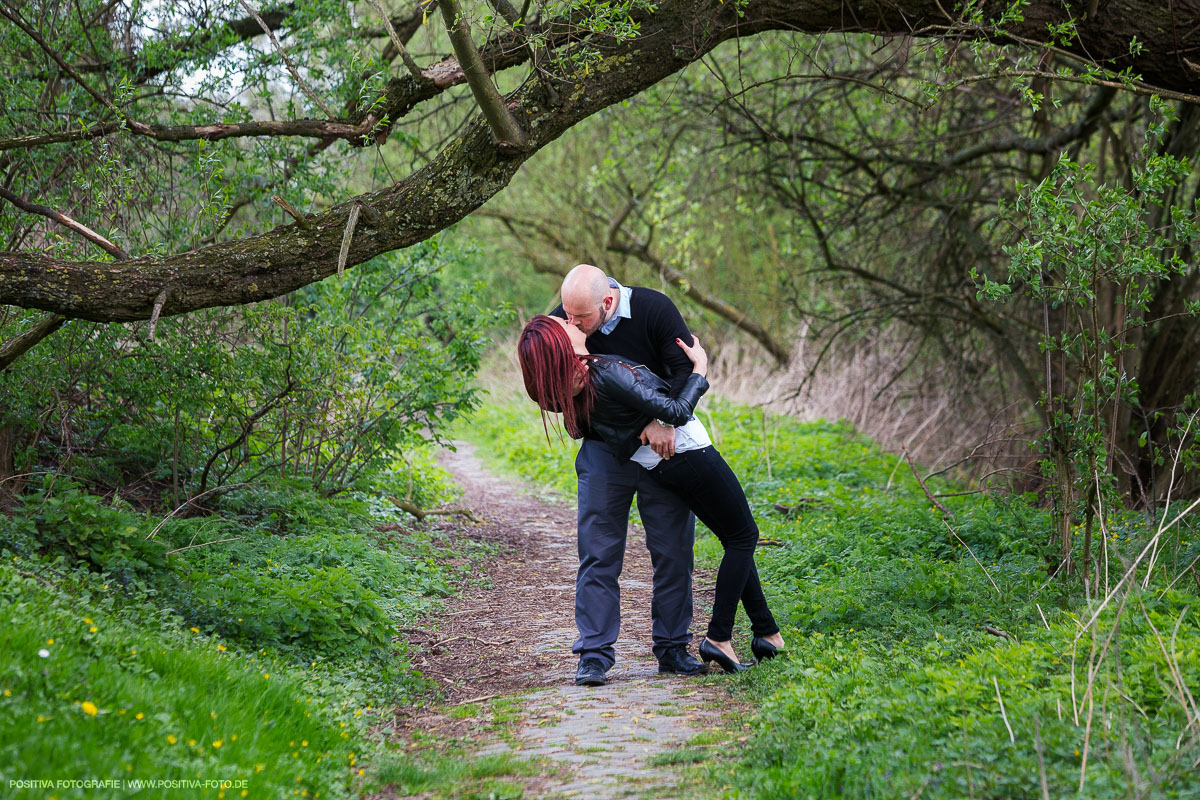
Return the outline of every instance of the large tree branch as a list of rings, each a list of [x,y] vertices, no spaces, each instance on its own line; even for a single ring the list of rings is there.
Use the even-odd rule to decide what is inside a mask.
[[[526,151],[506,157],[497,150],[489,126],[477,118],[429,164],[388,189],[356,198],[379,213],[379,222],[360,224],[347,254],[347,266],[425,239],[459,220],[503,189],[524,160],[588,116],[634,95],[703,56],[722,41],[774,29],[826,32],[834,30],[902,34],[921,29],[928,34],[1001,37],[1001,31],[967,28],[947,18],[933,0],[908,0],[886,4],[863,0],[853,2],[754,0],[742,5],[714,0],[665,0],[655,12],[641,16],[639,36],[623,43],[600,46],[601,60],[585,67],[566,67],[561,103],[551,107],[541,86],[529,82],[505,101],[521,128],[530,134]],[[94,320],[149,319],[157,297],[169,289],[162,315],[173,315],[207,307],[247,303],[278,296],[336,273],[338,250],[353,202],[346,202],[313,217],[311,232],[290,224],[263,234],[194,251],[121,263],[75,262],[32,253],[0,253],[0,302]],[[1200,0],[1180,0],[1169,7],[1142,0],[1113,0],[1104,13],[1078,23],[1079,36],[1066,49],[1114,68],[1133,67],[1146,82],[1167,88],[1190,89],[1195,81],[1187,62],[1200,62],[1200,32],[1174,22],[1197,19]],[[1044,40],[1048,25],[1080,16],[1073,5],[1039,0],[1024,7],[1024,18],[1004,34]],[[1133,54],[1128,44],[1135,33],[1144,46]],[[518,46],[514,58],[526,59],[525,48]]]

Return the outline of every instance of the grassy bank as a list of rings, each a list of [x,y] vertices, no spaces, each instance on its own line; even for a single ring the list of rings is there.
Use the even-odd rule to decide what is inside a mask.
[[[744,798],[829,797],[1192,797],[1200,793],[1200,728],[1194,696],[1200,687],[1200,625],[1194,576],[1186,570],[1200,552],[1195,520],[1187,517],[1160,536],[1154,570],[1144,561],[1132,580],[1122,582],[1125,567],[1144,551],[1155,529],[1142,514],[1116,513],[1104,521],[1106,556],[1099,596],[1086,597],[1076,580],[1047,580],[1045,557],[1051,522],[1031,498],[972,494],[942,499],[952,518],[933,507],[905,462],[837,423],[799,423],[709,401],[701,414],[718,446],[742,480],[763,533],[758,562],[769,599],[789,641],[789,655],[729,681],[734,691],[757,707],[750,737],[736,756],[709,751],[701,764],[709,783]],[[532,404],[514,395],[494,398],[467,431],[497,465],[570,496],[574,488],[573,442],[546,441]],[[697,545],[698,562],[712,569],[721,556],[719,541],[701,530]],[[966,489],[934,480],[930,491],[950,494]]]
[[[0,517],[0,602],[6,610],[0,643],[0,782],[5,797],[57,798],[105,796],[172,797],[294,797],[349,798],[388,784],[456,797],[495,794],[496,778],[529,769],[517,761],[474,763],[451,751],[414,757],[376,732],[384,711],[437,696],[408,659],[402,630],[465,584],[488,547],[414,523],[385,497],[402,491],[425,508],[451,498],[449,478],[424,454],[397,469],[377,490],[330,498],[283,480],[268,480],[222,493],[203,516],[162,520],[116,498],[99,498],[63,478],[27,494],[11,517]],[[88,787],[87,780],[118,781],[116,789]]]

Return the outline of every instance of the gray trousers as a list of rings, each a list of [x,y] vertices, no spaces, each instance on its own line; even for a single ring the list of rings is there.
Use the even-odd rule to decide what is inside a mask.
[[[578,479],[578,544],[579,564],[576,588],[576,620],[579,636],[572,648],[573,653],[598,657],[610,668],[615,660],[614,646],[620,630],[620,592],[618,582],[623,563],[631,504],[635,494],[653,567],[653,596],[651,606],[653,651],[660,658],[668,648],[691,641],[694,516],[677,496],[657,483],[646,469],[631,461],[619,461],[603,442],[584,439],[575,462]]]

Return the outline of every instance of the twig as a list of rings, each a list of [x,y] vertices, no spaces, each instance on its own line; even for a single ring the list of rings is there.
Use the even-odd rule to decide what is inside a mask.
[[[1004,631],[990,625],[984,625],[983,627],[986,633],[1008,640],[1017,641],[1015,637]]]
[[[913,461],[906,444],[902,446],[903,454],[909,465],[920,487],[929,501],[938,508],[944,516],[950,519],[954,519],[954,514],[947,509],[929,490],[924,480],[920,475]]]
[[[1047,631],[1049,631],[1050,627],[1041,609],[1039,604],[1035,603],[1035,607],[1038,611],[1040,616]]]
[[[1006,714],[1005,708],[996,677],[992,675],[992,680],[994,685],[1002,717],[1008,731],[1010,738],[1010,742],[1015,744],[1015,736]]]
[[[348,256],[351,243],[361,210],[359,205],[353,204],[349,214],[338,257],[337,268],[337,273],[338,277],[342,277]]]
[[[280,196],[276,195],[271,199],[292,217],[303,230],[312,230],[313,226],[307,219],[307,218]]]
[[[416,517],[418,521],[423,521],[427,516],[440,515],[458,515],[465,516],[474,523],[478,524],[482,522],[470,509],[462,508],[444,509],[424,510],[413,504],[395,497],[387,498],[398,508]]]
[[[481,702],[501,696],[501,694],[490,694],[488,695],[482,696],[461,701],[453,705],[455,706],[459,706]]]
[[[164,287],[156,298],[149,321],[148,340],[153,341],[154,339],[157,323],[162,310],[169,293],[169,287]]]
[[[244,0],[238,0],[242,6],[259,24],[262,29],[268,36],[278,52],[292,76],[300,86],[305,93],[326,115],[331,121],[336,116],[330,109],[313,91],[301,77],[282,47],[274,32],[256,11]]]
[[[54,588],[52,583],[46,579],[34,573],[24,571],[19,569],[14,570],[17,574],[34,579],[40,582],[48,588]]]
[[[947,520],[943,519],[943,522],[947,529],[959,542],[968,552],[976,563],[981,569],[998,594],[998,596],[1003,594],[993,579],[988,571],[975,555],[970,547],[957,533],[949,524]]]
[[[413,77],[421,81],[429,80],[407,50],[385,10],[380,0],[374,0],[374,4],[384,21],[386,30],[402,61]]]
[[[1035,713],[1033,720],[1034,724],[1035,742],[1035,749],[1039,770],[1040,785],[1042,792],[1043,800],[1050,800],[1050,796],[1047,779],[1043,754],[1043,748],[1040,736],[1040,729],[1038,717]]]
[[[1200,504],[1200,497],[1167,524],[1160,524],[1158,529],[1117,583],[1111,590],[1085,625],[1081,626],[1084,631],[1095,622],[1127,580],[1133,576],[1142,560],[1152,549],[1163,534]],[[1165,513],[1163,519],[1164,523],[1166,519]],[[1082,635],[1082,630],[1077,636]]]
[[[245,483],[238,483],[219,486],[199,494],[187,500],[172,511],[157,524],[145,538],[150,539],[154,537],[168,521],[186,507],[203,497],[224,490],[229,490],[251,484]]]

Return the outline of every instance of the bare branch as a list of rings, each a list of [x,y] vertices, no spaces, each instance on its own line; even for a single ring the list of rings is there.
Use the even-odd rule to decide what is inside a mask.
[[[775,338],[772,334],[742,311],[729,303],[700,289],[681,272],[670,265],[667,261],[652,253],[647,243],[631,236],[626,232],[627,239],[623,242],[617,239],[619,222],[612,230],[606,246],[608,250],[632,256],[652,267],[665,280],[669,282],[698,304],[730,322],[753,338],[767,350],[779,365],[785,365],[790,361],[791,353],[788,346]]]
[[[302,214],[280,196],[276,195],[272,197],[272,201],[278,205],[287,213],[296,220],[297,224],[304,230],[311,230],[312,226],[303,214]]]
[[[48,207],[26,201],[0,185],[0,196],[24,211],[44,216],[78,233],[119,260],[127,260],[132,257],[106,238],[68,216]]]
[[[382,0],[373,0],[375,6],[382,17],[391,42],[402,61],[413,77],[419,79],[425,79],[422,71],[407,50],[382,4]]]

